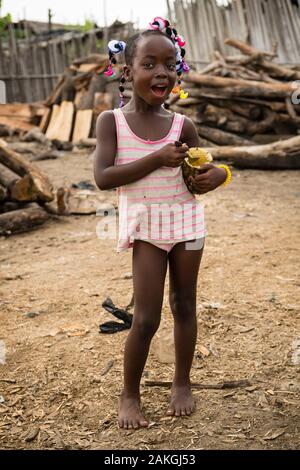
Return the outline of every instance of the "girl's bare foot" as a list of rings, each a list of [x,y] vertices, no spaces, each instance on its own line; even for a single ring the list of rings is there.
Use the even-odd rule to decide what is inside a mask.
[[[127,429],[137,429],[141,427],[148,427],[148,422],[143,416],[141,412],[140,404],[140,400],[138,396],[137,397],[131,396],[127,396],[124,392],[121,394],[119,408],[118,421],[120,428]]]
[[[186,385],[182,386],[173,385],[171,393],[171,402],[166,414],[169,416],[178,416],[176,417],[190,415],[195,409],[195,402],[192,393],[190,385]]]

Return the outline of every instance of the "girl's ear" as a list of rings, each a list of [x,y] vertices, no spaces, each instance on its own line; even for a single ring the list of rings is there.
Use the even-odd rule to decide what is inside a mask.
[[[133,81],[132,70],[131,71],[131,66],[129,66],[125,65],[123,70],[123,74],[127,82],[129,82]]]

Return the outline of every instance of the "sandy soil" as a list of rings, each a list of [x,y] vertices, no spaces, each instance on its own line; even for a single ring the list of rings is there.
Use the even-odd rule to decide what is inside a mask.
[[[0,448],[15,449],[300,449],[300,409],[299,246],[299,205],[300,199],[299,172],[235,170],[233,183],[226,189],[220,189],[204,197],[208,235],[199,276],[197,303],[199,331],[197,347],[192,372],[192,382],[210,384],[247,378],[252,384],[245,388],[218,390],[195,390],[197,409],[191,418],[165,418],[169,397],[168,388],[142,386],[142,396],[145,412],[151,423],[148,430],[130,431],[119,430],[116,422],[118,397],[122,384],[122,358],[127,331],[111,335],[99,334],[99,323],[114,318],[100,306],[108,295],[118,307],[126,307],[132,295],[131,252],[117,254],[115,240],[99,240],[96,235],[97,215],[61,217],[50,221],[36,231],[0,239],[1,282],[0,287]],[[63,154],[60,159],[36,163],[51,177],[55,186],[93,179],[91,157],[85,152]],[[172,380],[173,364],[163,364],[155,347],[148,358],[143,380]],[[168,353],[172,323],[168,302],[168,286],[167,282],[161,328],[156,341]]]

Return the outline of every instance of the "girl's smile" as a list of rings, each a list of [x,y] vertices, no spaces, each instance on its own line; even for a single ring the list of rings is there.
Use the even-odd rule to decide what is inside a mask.
[[[157,96],[163,98],[165,98],[165,96],[167,92],[168,88],[168,84],[166,85],[155,85],[151,87],[152,92]]]

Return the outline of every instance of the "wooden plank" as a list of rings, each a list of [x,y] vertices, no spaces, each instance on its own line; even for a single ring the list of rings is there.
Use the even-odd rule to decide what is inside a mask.
[[[46,108],[43,115],[39,125],[39,129],[40,128],[42,132],[45,132],[48,126],[48,125],[50,118],[51,112],[51,108]]]
[[[89,109],[85,110],[78,110],[76,114],[74,130],[72,140],[73,142],[77,142],[81,139],[85,139],[89,137],[89,135],[91,127],[93,114],[93,110]]]
[[[51,138],[48,136],[50,135],[54,132],[53,131],[55,124],[56,119],[59,114],[60,110],[60,105],[56,105],[56,104],[52,106],[51,116],[50,117],[50,121],[47,128],[46,135],[47,138]]]
[[[46,137],[50,139],[57,139],[63,141],[68,141],[71,133],[73,122],[74,106],[73,102],[63,101],[60,106],[55,104],[53,107],[53,115],[51,116],[51,120],[46,133]]]

